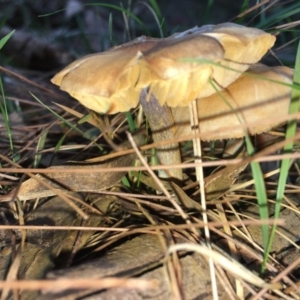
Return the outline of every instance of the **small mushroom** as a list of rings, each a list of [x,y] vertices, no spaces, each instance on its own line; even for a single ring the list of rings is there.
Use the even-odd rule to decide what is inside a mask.
[[[293,75],[293,70],[283,66],[271,67],[261,64],[257,64],[252,66],[239,78],[225,89],[219,93],[214,94],[208,97],[197,99],[198,104],[198,116],[200,125],[201,139],[210,141],[211,140],[238,138],[245,136],[245,130],[251,135],[266,132],[282,123],[277,118],[288,115],[291,92],[291,87]],[[191,128],[189,124],[189,111],[187,107],[183,108],[172,108],[172,113],[177,130],[175,134],[176,137],[182,137],[192,134]]]
[[[58,85],[88,108],[97,112],[111,114],[128,110],[138,105],[139,99],[154,135],[154,141],[158,142],[164,139],[173,139],[175,134],[174,119],[169,107],[186,106],[197,98],[208,96],[216,92],[208,82],[213,79],[220,90],[226,87],[240,76],[252,64],[257,62],[275,42],[275,37],[258,29],[250,28],[230,23],[204,26],[171,36],[165,39],[140,38],[117,48],[100,53],[84,57],[74,62],[56,75],[51,81]],[[158,156],[161,163],[165,164],[181,162],[178,142],[158,148]],[[171,169],[167,171],[167,176],[182,179],[182,169]],[[183,61],[183,59],[197,59],[201,61]]]

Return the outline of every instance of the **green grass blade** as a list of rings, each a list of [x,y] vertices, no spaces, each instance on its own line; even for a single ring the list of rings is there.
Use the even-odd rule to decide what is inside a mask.
[[[131,185],[127,177],[125,176],[123,176],[121,180],[121,181],[125,187],[131,188],[129,187],[131,187]]]
[[[277,191],[274,218],[275,220],[279,218],[282,200],[284,194],[286,182],[288,175],[289,170],[291,161],[290,159],[283,159],[281,165],[279,179]],[[289,111],[290,114],[299,112],[300,102],[299,103],[300,98],[300,92],[299,88],[300,82],[300,44],[299,42],[297,53],[295,67],[294,77],[293,81],[294,83],[294,87],[292,90],[291,101]],[[286,139],[290,139],[294,137],[297,127],[297,120],[292,120],[287,123],[286,135]],[[268,246],[266,253],[267,256],[270,253],[275,235],[276,225],[273,225]],[[284,148],[284,153],[288,153],[292,152],[293,147],[295,143],[288,143]]]
[[[149,2],[151,6],[155,12],[157,16],[159,19],[160,20],[164,19],[163,18],[163,17],[160,10],[156,0],[149,0]]]
[[[161,25],[162,24],[157,15],[155,10],[148,4],[144,2],[139,2],[139,4],[141,4],[147,7],[147,8],[153,16],[154,20],[157,25],[159,29],[161,39],[162,37],[163,39],[164,35]]]
[[[4,91],[3,82],[2,84],[2,79],[0,76],[0,89],[1,91],[2,101],[0,101],[0,110],[2,114],[4,123],[8,137],[10,148],[11,151],[14,155],[14,147],[13,142],[11,129],[9,119],[9,115],[7,107],[7,103]],[[0,40],[0,51],[6,43],[8,41],[15,31],[14,29],[13,31],[12,31],[2,38]],[[17,157],[13,157],[13,161],[17,161]]]
[[[156,0],[150,0],[149,3],[154,11],[159,21],[159,24],[161,32],[161,37],[167,36],[166,35],[166,28],[164,20],[164,17],[163,17],[159,7]]]
[[[112,17],[112,13],[110,13],[109,16],[109,37],[111,44],[112,46],[113,44],[113,32]]]
[[[13,31],[12,31],[8,34],[2,38],[0,40],[0,51],[6,43],[8,41],[15,31],[14,29]]]
[[[245,16],[244,12],[249,8],[249,0],[244,0],[243,4],[241,5],[241,9],[239,15],[243,15],[234,21],[237,22],[235,23],[241,24],[243,23]]]
[[[259,212],[261,220],[267,220],[269,217],[266,188],[265,185],[263,173],[260,166],[259,162],[251,162],[250,164],[254,181],[258,205],[259,205]],[[241,124],[244,123],[240,117],[232,106],[227,100],[220,92],[217,88],[216,84],[210,79],[210,83],[222,99],[235,114]],[[246,148],[249,156],[255,155],[255,151],[250,138],[246,129],[244,129]],[[268,225],[264,224],[262,225],[263,247],[266,251],[268,245],[269,237],[269,229]]]
[[[62,121],[72,129],[76,130],[77,131],[82,134],[82,136],[91,141],[92,141],[94,145],[98,147],[100,151],[104,150],[96,143],[94,143],[92,139],[78,128],[76,125],[74,125],[66,120],[50,108],[37,98],[34,94],[30,93],[35,100],[37,101],[44,107],[48,110],[59,119]]]
[[[262,20],[254,27],[262,28],[266,28],[277,25],[284,21],[288,18],[299,13],[300,11],[300,1],[295,1],[295,3],[287,6],[286,8],[282,7],[282,8],[274,12],[264,19],[260,19]]]
[[[33,166],[34,168],[38,168],[39,165],[41,160],[42,154],[38,152],[43,149],[45,145],[48,133],[48,130],[44,132],[43,133],[40,137],[38,141],[36,149],[37,153],[35,156]]]
[[[251,162],[250,164],[253,177],[257,200],[259,208],[259,212],[260,218],[263,222],[263,220],[268,220],[269,218],[269,214],[267,196],[266,188],[263,173],[260,164],[257,162]],[[263,224],[262,227],[263,246],[264,250],[266,250],[268,246],[269,236],[269,227],[267,224]],[[254,155],[255,152],[250,137],[246,135],[245,139],[247,151],[249,156]]]
[[[105,3],[90,3],[88,4],[84,4],[84,6],[98,6],[107,7],[121,12],[126,14],[127,15],[140,25],[141,25],[147,34],[147,35],[151,35],[149,31],[142,21],[129,11],[119,6],[111,4]],[[39,17],[47,17],[57,13],[65,11],[67,9],[62,9],[60,10],[56,10],[55,12],[49,13],[43,15],[39,15]]]
[[[209,22],[208,20],[211,18],[211,14],[214,7],[214,0],[208,0],[207,3],[205,10],[204,16],[203,19],[203,24],[205,24]]]
[[[0,110],[2,114],[5,127],[9,142],[11,152],[14,154],[14,148],[11,129],[9,118],[9,115],[7,107],[6,97],[5,96],[4,89],[2,81],[2,79],[0,76],[0,87],[2,99],[2,101],[0,101]],[[14,160],[15,162],[15,157]]]
[[[126,116],[130,131],[132,134],[136,129],[136,127],[132,117],[132,114],[130,112],[126,112],[125,114]]]
[[[68,131],[60,138],[55,147],[54,152],[57,153],[62,145],[63,145],[63,143],[68,134],[71,132],[72,128],[68,129],[70,130],[66,130]]]

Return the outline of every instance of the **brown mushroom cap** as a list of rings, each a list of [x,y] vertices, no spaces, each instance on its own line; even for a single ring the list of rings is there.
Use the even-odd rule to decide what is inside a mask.
[[[87,56],[75,61],[60,72],[53,78],[52,82],[81,102],[85,106],[97,112],[109,114],[126,111],[137,106],[141,89],[150,86],[150,90],[159,101],[161,105],[165,103],[172,107],[188,105],[193,99],[210,95],[215,92],[208,82],[209,79],[214,79],[221,89],[227,86],[237,78],[252,64],[258,61],[274,43],[275,37],[260,30],[230,23],[204,26],[187,32],[176,34],[165,39],[157,39],[142,37],[111,50]],[[179,61],[184,58],[201,59],[207,61],[200,63]],[[228,67],[237,70],[238,72],[226,69]],[[219,63],[222,67],[215,65]]]
[[[161,105],[165,103],[172,107],[187,105],[196,98],[206,97],[216,92],[209,83],[209,79],[213,79],[221,89],[226,87],[235,80],[252,64],[258,62],[268,49],[272,47],[275,41],[275,37],[260,30],[230,23],[225,23],[218,25],[210,25],[202,27],[190,34],[177,38],[176,36],[166,39],[144,53],[139,62],[143,67],[143,72],[138,84],[144,86],[150,85],[150,91],[158,100]],[[193,62],[181,61],[185,58],[200,59],[206,60],[202,62]]]
[[[240,120],[245,124],[250,124],[247,127],[248,133],[252,135],[267,131],[276,126],[280,125],[277,118],[288,114],[291,92],[291,87],[272,81],[276,81],[291,85],[292,84],[293,70],[284,66],[270,67],[260,64],[253,66],[233,83],[224,90],[218,93],[205,98],[197,99],[198,114],[200,126],[200,133],[205,134],[211,132],[209,136],[204,136],[200,139],[207,140],[211,140],[237,138],[244,136],[244,131],[241,125]],[[181,137],[191,134],[189,111],[187,107],[172,108],[174,121],[177,127],[176,137]],[[234,113],[223,98],[235,109]],[[266,79],[257,78],[261,76]],[[232,127],[227,130],[226,127]],[[239,116],[239,120],[236,114]]]
[[[97,112],[110,114],[127,111],[137,106],[138,104],[141,89],[134,88],[139,77],[140,71],[139,66],[137,62],[140,55],[138,51],[145,51],[154,46],[161,39],[156,39],[141,37],[137,39],[111,50],[100,53],[89,55],[75,61],[68,66],[53,77],[51,81],[62,89],[81,102],[84,106]]]

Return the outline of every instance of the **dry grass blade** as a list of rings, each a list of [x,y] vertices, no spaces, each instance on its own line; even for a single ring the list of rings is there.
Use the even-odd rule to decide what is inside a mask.
[[[195,136],[193,140],[193,147],[194,151],[195,163],[197,164],[202,162],[202,148],[201,142],[199,136],[201,130],[198,119],[198,109],[196,101],[189,104],[190,122],[191,129]],[[206,212],[207,208],[206,203],[206,193],[204,177],[204,171],[202,166],[196,166],[196,177],[199,184],[200,194],[200,199],[203,210],[202,217],[205,224],[209,223],[208,222],[208,216]],[[213,299],[218,299],[217,283],[214,264],[212,258],[209,258],[210,276],[211,276],[212,288]],[[211,239],[209,230],[208,226],[205,226],[204,229],[206,243],[208,248],[211,249]]]
[[[3,283],[4,284],[2,288],[1,298],[0,299],[2,300],[6,300],[8,297],[10,291],[10,287],[5,284],[6,283],[8,283],[9,286],[9,282],[16,280],[18,276],[18,273],[20,266],[22,256],[22,252],[24,249],[25,248],[20,245],[19,246],[16,253],[16,254],[10,267],[7,274],[6,279]]]
[[[116,278],[88,279],[73,279],[45,280],[34,280],[12,281],[13,280],[5,281],[0,281],[0,289],[11,289],[34,290],[45,290],[55,292],[64,290],[69,289],[100,289],[115,288],[119,287],[129,289],[156,289],[159,283],[155,280]]]
[[[135,142],[130,133],[127,133],[128,139],[132,145],[143,165],[147,168],[147,170],[149,173],[153,178],[162,191],[167,197],[170,202],[176,209],[183,219],[187,224],[191,224],[190,220],[188,216],[179,205],[174,198],[175,197],[172,197],[168,191],[160,181],[159,179],[151,169],[144,158],[141,154],[135,143]],[[195,238],[199,236],[198,232],[191,225],[191,229],[195,235]]]
[[[219,253],[215,251],[210,249],[204,245],[186,244],[176,244],[178,245],[171,246],[168,251],[170,254],[174,251],[194,251],[202,254],[207,257],[213,259],[214,263],[221,265],[225,269],[230,272],[234,274],[237,278],[241,278],[250,283],[259,287],[265,288],[273,290],[282,288],[282,285],[277,283],[267,283],[236,261],[230,260]]]

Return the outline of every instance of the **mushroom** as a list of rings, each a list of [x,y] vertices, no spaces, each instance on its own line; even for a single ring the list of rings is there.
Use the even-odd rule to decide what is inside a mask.
[[[216,92],[208,80],[213,80],[220,91],[234,81],[253,64],[260,60],[267,50],[272,47],[275,41],[275,37],[260,30],[230,23],[216,25],[209,25],[196,29],[190,34],[164,40],[141,55],[140,62],[142,72],[137,86],[143,87],[148,86],[148,97],[141,97],[141,102],[153,133],[153,138],[156,143],[164,139],[174,139],[174,133],[176,129],[173,118],[168,106],[173,107],[183,107],[188,105],[198,98],[206,97]],[[181,161],[178,152],[178,144],[173,143],[166,146],[158,148],[160,162],[167,165],[171,163],[179,164]],[[183,172],[179,169],[168,170],[169,175],[181,179]],[[182,61],[183,58],[198,58],[198,61]],[[201,108],[201,101],[197,101],[199,105]],[[160,106],[163,112],[158,112]]]
[[[261,64],[257,64],[252,66],[240,77],[225,89],[219,93],[214,94],[208,97],[197,99],[198,104],[198,116],[200,125],[201,139],[207,141],[224,139],[239,138],[245,136],[245,130],[251,135],[257,134],[268,131],[282,123],[277,119],[288,114],[290,101],[293,70],[283,66],[271,67]],[[181,108],[172,108],[172,113],[177,130],[175,134],[176,137],[182,137],[193,133],[189,124],[189,111],[187,107]]]
[[[216,92],[208,80],[212,79],[220,90],[226,87],[236,79],[253,64],[258,62],[262,57],[273,45],[275,41],[275,37],[260,30],[255,28],[251,28],[231,23],[224,23],[224,24],[204,26],[195,30],[190,34],[179,37],[169,38],[161,41],[144,53],[140,59],[140,65],[144,66],[138,85],[144,86],[150,86],[150,91],[158,100],[161,106],[166,103],[170,107],[185,106],[197,98],[207,97]],[[188,58],[197,60],[188,62],[182,60]]]
[[[52,82],[81,102],[85,106],[97,112],[111,114],[122,111],[126,111],[138,105],[139,99],[154,135],[154,141],[158,142],[164,139],[173,139],[176,129],[170,107],[186,106],[197,98],[208,96],[216,92],[208,82],[213,79],[220,90],[226,87],[235,80],[254,63],[258,62],[275,41],[275,37],[258,29],[250,28],[230,23],[216,25],[209,25],[176,34],[165,39],[154,39],[142,37],[117,48],[85,57],[74,62],[59,73],[53,78]],[[162,164],[181,163],[178,143],[173,143],[169,145],[158,148],[158,156]],[[182,169],[171,169],[167,171],[167,176],[182,179]],[[187,58],[201,60],[199,61],[182,61]]]

